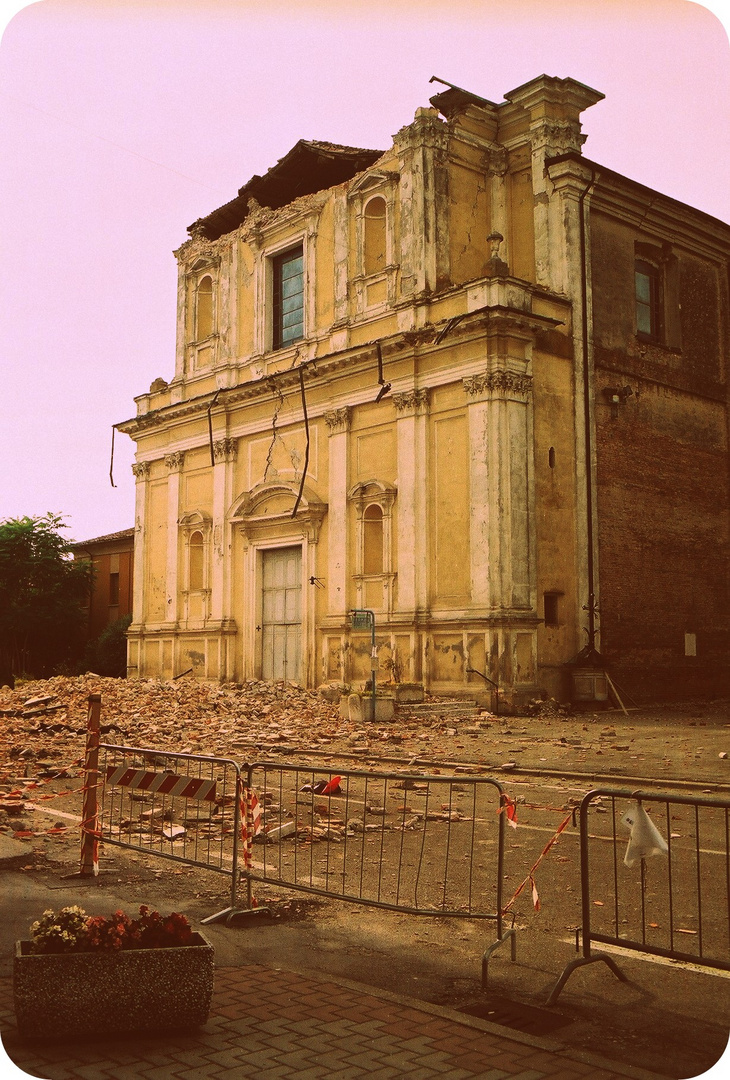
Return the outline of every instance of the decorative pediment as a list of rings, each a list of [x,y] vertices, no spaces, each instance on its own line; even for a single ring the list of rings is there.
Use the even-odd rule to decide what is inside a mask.
[[[305,484],[295,515],[293,515],[299,493],[299,485],[294,483],[278,482],[257,485],[236,500],[231,515],[232,523],[238,525],[246,540],[278,539],[288,537],[294,539],[304,536],[312,543],[317,543],[322,520],[327,511],[327,504],[321,501],[313,488]]]
[[[209,531],[213,523],[210,515],[203,511],[195,510],[185,514],[178,519],[178,526],[186,533],[191,533],[198,530],[204,532]]]
[[[389,512],[395,499],[397,492],[395,485],[373,479],[368,481],[361,482],[352,487],[348,493],[348,499],[354,503],[360,513],[368,506],[375,503],[379,504],[385,513]]]
[[[350,186],[348,194],[350,198],[365,196],[371,192],[384,186],[395,185],[399,182],[399,172],[381,171],[374,172],[370,171],[354,179]]]
[[[220,257],[211,253],[210,255],[198,257],[189,267],[189,273],[197,273],[206,270],[214,269],[220,265]]]

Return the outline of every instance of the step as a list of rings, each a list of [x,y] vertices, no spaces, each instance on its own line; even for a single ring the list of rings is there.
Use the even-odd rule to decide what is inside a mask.
[[[419,704],[396,704],[396,714],[408,716],[415,719],[421,717],[425,719],[442,715],[466,717],[473,717],[480,710],[476,702],[462,699],[450,700],[445,699]]]

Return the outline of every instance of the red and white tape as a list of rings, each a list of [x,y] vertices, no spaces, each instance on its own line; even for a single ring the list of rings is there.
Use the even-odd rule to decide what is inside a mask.
[[[245,868],[250,869],[252,865],[252,840],[262,830],[261,813],[261,806],[255,791],[251,789],[245,788],[242,793],[240,809],[241,813],[241,834],[243,850],[243,860]]]

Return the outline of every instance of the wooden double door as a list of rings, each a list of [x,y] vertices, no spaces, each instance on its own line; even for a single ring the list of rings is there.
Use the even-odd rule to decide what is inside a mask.
[[[284,680],[301,681],[302,652],[302,552],[301,545],[283,548],[266,550],[262,553],[262,653],[261,676],[266,681]]]

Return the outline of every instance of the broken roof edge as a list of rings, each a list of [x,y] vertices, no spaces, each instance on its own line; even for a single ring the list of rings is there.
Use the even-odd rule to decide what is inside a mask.
[[[654,206],[659,200],[667,206],[672,206],[695,217],[714,227],[719,226],[726,232],[730,231],[730,223],[678,198],[626,175],[586,157],[577,151],[569,151],[547,159],[545,163],[548,169],[565,161],[573,161],[595,171],[597,181],[612,182],[618,187],[624,187],[653,198]]]
[[[583,83],[570,77],[549,76],[542,74],[505,93],[503,102],[497,103],[433,75],[430,81],[442,83],[449,88],[430,98],[430,103],[436,108],[449,120],[472,105],[490,112],[495,112],[511,105],[517,105],[528,109],[539,101],[552,97],[553,101],[568,100],[579,112],[604,99],[606,95]]]
[[[375,163],[386,151],[353,147],[317,140],[301,139],[263,175],[256,174],[240,189],[236,197],[197,220],[187,230],[192,235],[201,234],[209,240],[214,240],[242,224],[249,212],[249,202],[253,199],[261,206],[278,209],[294,201],[299,197],[334,187],[349,180]]]

